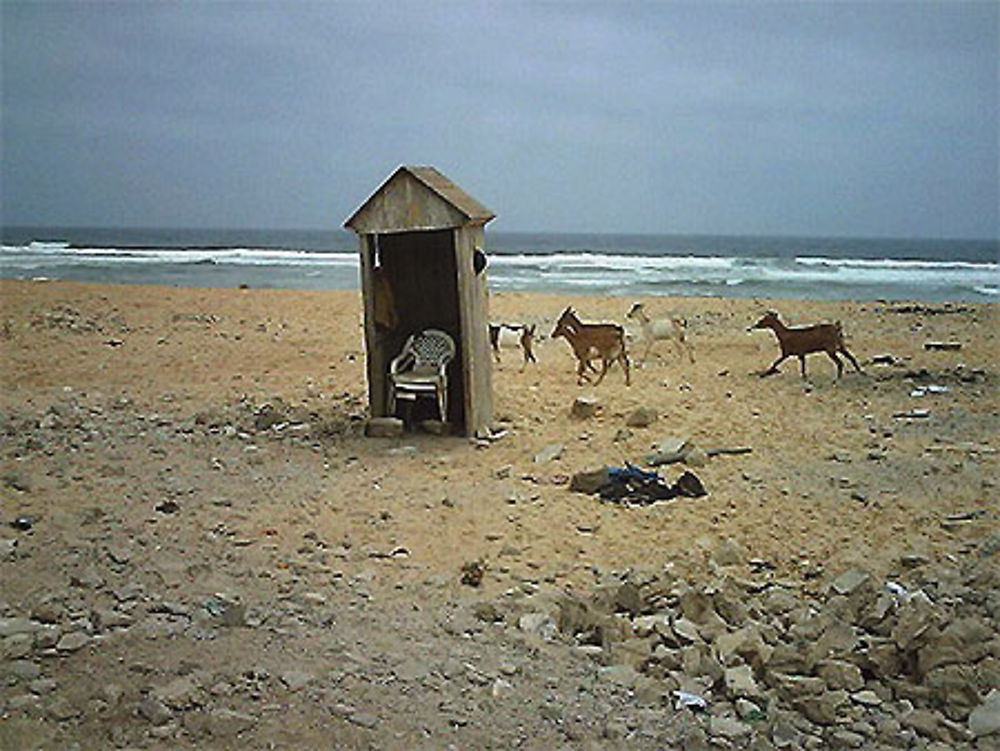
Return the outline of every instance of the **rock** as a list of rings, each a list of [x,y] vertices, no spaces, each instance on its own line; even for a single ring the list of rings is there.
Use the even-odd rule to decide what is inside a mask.
[[[970,713],[968,721],[968,729],[975,737],[979,738],[1000,733],[1000,689],[993,689],[987,696],[985,700]]]
[[[828,688],[833,689],[845,689],[851,691],[858,691],[864,687],[864,679],[859,668],[855,664],[842,660],[823,660],[816,665],[816,674],[825,681]]]
[[[0,538],[0,560],[6,560],[13,559],[17,550],[17,547],[19,542],[17,538]]]
[[[865,572],[859,569],[854,568],[847,571],[836,578],[831,584],[831,589],[839,594],[845,595],[849,595],[864,583],[869,580],[869,575]]]
[[[26,618],[0,618],[0,638],[4,638],[10,636],[18,634],[29,634],[33,633],[41,628],[40,624]]]
[[[949,735],[942,725],[943,718],[938,712],[924,709],[913,709],[901,715],[899,719],[903,726],[911,728],[921,735],[936,740],[947,740]]]
[[[451,427],[450,423],[437,420],[425,420],[421,422],[419,426],[422,431],[433,435],[442,436],[450,435],[451,431]]]
[[[714,647],[717,658],[725,665],[734,665],[736,660],[743,660],[755,670],[761,670],[770,662],[775,649],[763,641],[759,627],[751,623],[736,631],[721,633],[714,639]]]
[[[413,657],[405,660],[394,668],[394,673],[397,679],[404,681],[417,681],[422,680],[431,674],[431,667],[424,661],[418,658]]]
[[[860,748],[866,743],[866,737],[862,734],[846,730],[837,730],[829,735],[829,739],[833,748],[843,749],[844,748]]]
[[[197,696],[200,690],[191,675],[177,677],[168,684],[157,688],[152,692],[152,696],[170,709],[183,710],[197,704]]]
[[[355,712],[349,715],[348,720],[353,724],[369,729],[377,728],[381,721],[377,714],[366,712]]]
[[[761,691],[754,679],[752,669],[747,665],[740,665],[725,669],[724,680],[728,695],[732,698],[741,697],[757,698],[761,696]]]
[[[699,448],[695,447],[691,447],[690,450],[686,451],[682,459],[682,460],[686,465],[694,467],[702,467],[707,464],[709,458],[706,452]]]
[[[692,643],[701,641],[701,637],[698,631],[697,625],[688,619],[680,618],[675,620],[672,626],[674,634],[680,638],[682,643]]]
[[[712,557],[716,564],[720,566],[729,566],[744,564],[748,555],[746,548],[731,538],[727,538],[719,542],[714,551]]]
[[[840,657],[851,654],[855,649],[858,643],[858,638],[853,627],[839,620],[831,620],[818,639],[809,650],[810,659],[814,661],[835,657]]]
[[[307,685],[313,680],[313,676],[307,672],[291,669],[293,670],[287,670],[280,674],[280,679],[285,686],[292,692],[299,691]]]
[[[219,624],[225,627],[241,627],[246,626],[246,610],[245,605],[218,593],[204,602],[203,607]]]
[[[16,681],[29,682],[39,678],[41,674],[41,666],[31,660],[23,659],[16,659],[0,665],[0,676],[9,677]]]
[[[795,675],[773,672],[769,672],[767,676],[768,683],[773,686],[782,698],[787,701],[792,701],[806,695],[820,695],[826,692],[826,686],[823,680],[815,676]]]
[[[104,586],[104,579],[97,568],[93,565],[88,565],[81,571],[71,577],[70,582],[75,586],[92,589],[99,589]]]
[[[626,426],[630,427],[643,428],[647,427],[658,419],[658,414],[655,409],[648,407],[640,407],[631,413],[626,420]]]
[[[32,634],[22,633],[7,637],[0,642],[0,659],[9,660],[18,659],[26,657],[30,654],[34,643],[34,637]]]
[[[520,630],[537,636],[547,641],[553,639],[558,631],[556,623],[548,613],[540,612],[523,614],[518,621],[518,626]]]
[[[730,739],[742,738],[750,734],[752,730],[750,725],[735,719],[723,716],[713,715],[710,720],[709,727],[709,734],[716,737],[721,736]]]
[[[865,689],[857,692],[850,695],[851,700],[858,704],[868,707],[875,707],[880,706],[883,702],[874,691]]]
[[[734,705],[738,716],[745,721],[753,721],[763,719],[764,714],[759,705],[754,702],[744,698],[739,698],[735,700]]]
[[[61,637],[56,645],[56,649],[65,652],[72,652],[80,649],[91,641],[91,637],[83,631],[76,631],[68,633]]]
[[[843,691],[830,691],[815,695],[802,696],[792,702],[795,707],[808,719],[816,724],[829,725],[838,723],[841,719],[842,712],[848,705],[848,694]]]
[[[624,687],[629,688],[634,687],[639,675],[635,669],[627,665],[613,665],[599,668],[598,675],[603,679]]]
[[[901,555],[900,562],[903,567],[910,569],[926,565],[930,562],[930,558],[925,554],[915,551],[910,551]]]
[[[614,590],[613,605],[615,610],[627,612],[633,617],[641,614],[643,610],[643,604],[640,587],[632,582],[624,582]]]
[[[557,460],[561,457],[565,447],[561,444],[550,444],[544,448],[534,456],[534,463],[546,463]]]
[[[599,409],[600,404],[598,399],[593,396],[578,396],[574,401],[570,410],[570,416],[576,419],[587,419],[593,417]]]
[[[609,475],[607,467],[601,467],[601,468],[579,472],[573,475],[570,481],[569,490],[587,494],[593,494],[598,492],[602,486],[609,484]]]
[[[921,599],[911,598],[900,610],[899,616],[896,625],[892,630],[891,635],[893,640],[899,648],[905,650],[909,648],[931,628],[935,625],[935,618],[931,606]]]
[[[82,714],[82,710],[72,705],[66,698],[56,696],[49,704],[45,713],[51,718],[60,722],[68,720],[78,716]]]
[[[369,437],[384,438],[394,438],[402,436],[404,431],[404,424],[403,420],[393,417],[378,417],[369,419],[365,427],[365,435]]]
[[[231,738],[247,731],[257,723],[257,718],[252,715],[224,708],[211,710],[205,719],[204,730],[210,735],[217,738]]]
[[[159,700],[151,696],[148,696],[139,702],[137,708],[138,714],[154,725],[164,725],[172,719],[173,715],[167,706]]]

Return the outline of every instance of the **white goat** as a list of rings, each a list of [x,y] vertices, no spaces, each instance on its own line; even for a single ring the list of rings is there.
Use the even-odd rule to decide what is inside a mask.
[[[659,340],[668,340],[676,343],[679,352],[686,350],[691,364],[695,362],[693,347],[687,339],[687,324],[685,320],[677,317],[673,317],[653,320],[649,318],[642,303],[636,302],[632,307],[627,315],[629,319],[635,320],[640,324],[642,332],[642,339],[645,344],[645,349],[642,359],[644,363],[647,359],[652,345]]]

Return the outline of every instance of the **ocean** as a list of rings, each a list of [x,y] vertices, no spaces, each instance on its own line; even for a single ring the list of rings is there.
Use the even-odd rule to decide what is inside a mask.
[[[665,296],[943,302],[1000,302],[1000,243],[996,240],[895,239],[527,233],[486,231],[490,290],[501,292],[545,292],[628,297]],[[57,229],[33,227],[3,227],[0,249],[0,278],[67,280],[116,284],[144,284],[198,287],[239,287],[313,290],[358,289],[358,239],[344,230]]]

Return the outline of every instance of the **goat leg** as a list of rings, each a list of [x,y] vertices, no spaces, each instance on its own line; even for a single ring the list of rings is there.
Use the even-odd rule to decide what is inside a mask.
[[[863,374],[864,372],[859,365],[857,361],[854,357],[845,347],[841,346],[839,351],[846,356],[858,372]]]
[[[799,354],[798,357],[800,363],[801,376],[804,380],[806,377],[806,359],[804,354]]]
[[[786,359],[787,359],[788,355],[782,355],[771,365],[769,369],[760,374],[761,378],[779,373],[778,365]]]
[[[843,373],[843,363],[837,355],[835,351],[827,350],[826,352],[828,355],[834,362],[837,368],[837,379],[841,378]]]
[[[606,360],[602,360],[603,367],[594,385],[595,387],[601,383],[607,372],[609,368],[610,363]]]

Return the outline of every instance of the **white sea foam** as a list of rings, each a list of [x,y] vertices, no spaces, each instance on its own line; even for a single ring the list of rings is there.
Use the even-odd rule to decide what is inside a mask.
[[[965,269],[997,272],[998,264],[994,263],[974,262],[897,259],[868,259],[834,258],[801,256],[795,258],[795,263],[807,266],[820,266],[836,268],[885,269],[927,270],[957,269]]]
[[[777,257],[709,255],[650,255],[575,251],[560,253],[489,253],[489,283],[497,290],[540,291],[559,289],[601,294],[644,294],[794,296],[825,298],[860,295],[869,299],[995,299],[1000,293],[1000,272],[996,263],[985,262],[843,258],[808,255]],[[279,284],[345,287],[357,284],[358,252],[240,247],[72,247],[64,242],[37,240],[23,245],[0,245],[0,275],[26,277],[36,273],[59,278],[94,278],[107,268],[110,278],[146,281],[183,279],[193,285],[265,274]]]
[[[151,249],[141,248],[70,247],[64,243],[47,243],[35,241],[26,246],[3,245],[0,249],[0,259],[4,264],[30,268],[42,263],[86,264],[90,263],[111,264],[197,264],[201,263],[261,266],[275,265],[332,266],[358,265],[357,253],[329,253],[275,249],[235,248]]]
[[[525,267],[546,269],[553,268],[577,268],[592,270],[599,268],[631,271],[691,268],[718,269],[731,269],[738,259],[715,256],[652,256],[596,253],[554,253],[550,254],[495,254],[490,256],[490,265],[496,267]]]

